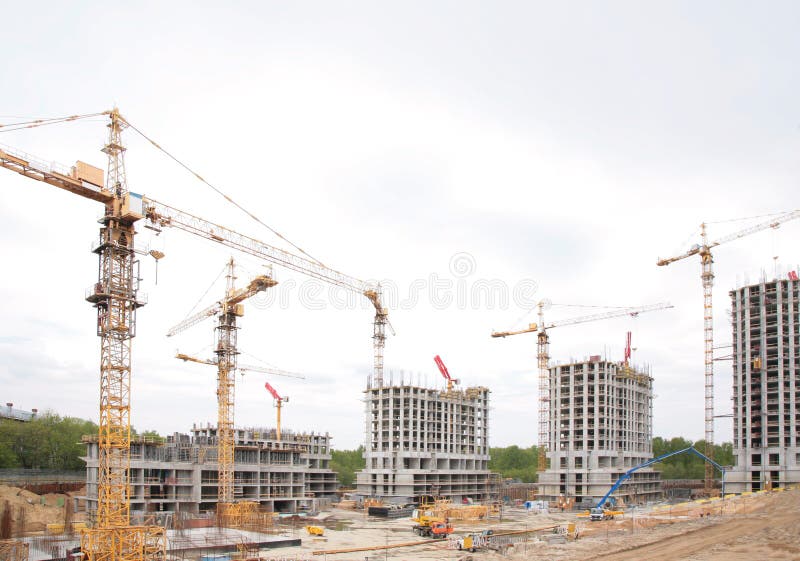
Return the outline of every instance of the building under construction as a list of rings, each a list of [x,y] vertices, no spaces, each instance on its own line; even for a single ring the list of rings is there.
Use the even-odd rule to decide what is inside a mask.
[[[550,468],[539,476],[539,491],[541,498],[552,501],[574,500],[579,503],[586,500],[596,501],[604,495],[624,472],[652,458],[652,378],[648,369],[642,369],[594,357],[584,361],[554,366],[549,369],[551,401],[549,427],[551,445],[549,455]],[[614,495],[628,503],[637,503],[661,498],[660,473],[649,467],[635,472]]]
[[[800,284],[795,273],[789,279],[766,281],[742,287],[730,292],[732,303],[733,351],[733,449],[736,466],[726,477],[726,490],[737,493],[800,483],[800,444],[798,440],[798,426],[800,422]]]
[[[331,437],[327,434],[299,433],[283,430],[279,440],[275,429],[235,429],[234,500],[257,502],[261,507],[278,512],[294,512],[317,509],[320,501],[332,498],[338,485],[336,475],[330,468],[331,453],[330,448]],[[194,425],[190,435],[177,433],[164,439],[149,437],[132,437],[129,481],[131,511],[157,512],[162,511],[196,513],[215,510],[218,497],[218,477],[216,427]],[[98,445],[96,436],[84,437],[87,448],[87,509],[92,514],[97,508]]]
[[[465,500],[479,502],[493,498],[495,480],[488,471],[489,451],[489,389],[485,387],[456,388],[450,380],[447,389],[430,389],[401,376],[396,385],[390,376],[389,384],[376,383],[375,377],[370,377],[365,393],[366,415],[365,469],[357,473],[357,492],[362,495],[397,501],[415,501],[428,496],[446,497],[457,503]]]

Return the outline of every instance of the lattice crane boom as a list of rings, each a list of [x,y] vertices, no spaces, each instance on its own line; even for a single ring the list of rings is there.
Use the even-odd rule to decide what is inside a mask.
[[[251,280],[247,287],[236,289],[230,294],[203,310],[185,319],[181,322],[174,326],[167,332],[167,336],[171,337],[199,323],[208,318],[216,316],[222,312],[226,306],[232,306],[240,303],[256,294],[276,285],[278,283],[270,275],[259,275]]]
[[[565,319],[547,323],[531,323],[528,328],[515,331],[493,332],[491,337],[502,337],[539,331],[541,325],[543,330],[551,329],[557,327],[577,324],[625,316],[628,315],[634,317],[641,313],[674,307],[668,303],[660,303],[638,307],[631,307],[605,312]]]
[[[709,243],[706,223],[701,223],[701,243],[695,245],[681,255],[657,260],[657,266],[665,266],[694,255],[699,255],[701,260],[701,277],[704,299],[704,371],[705,389],[704,393],[705,455],[713,460],[714,456],[714,405],[713,330],[713,285],[714,277],[712,248],[770,228],[774,229],[786,222],[800,217],[800,210],[793,210],[771,219],[732,233]],[[705,470],[705,492],[710,495],[713,489],[714,479],[713,465],[706,463]]]
[[[762,222],[724,236],[714,241],[695,245],[683,254],[676,256],[657,260],[657,266],[665,266],[688,257],[695,255],[702,254],[704,248],[710,249],[728,242],[733,241],[770,228],[775,229],[786,222],[800,217],[800,209],[782,214],[767,221]],[[701,226],[701,238],[705,237],[705,230],[707,226],[704,222]]]
[[[393,335],[394,330],[389,320],[389,313],[383,302],[380,283],[367,282],[345,274],[312,260],[298,256],[189,213],[141,195],[126,192],[117,196],[86,170],[97,170],[79,162],[71,168],[46,163],[22,152],[5,147],[0,147],[0,166],[32,178],[109,205],[116,205],[123,212],[137,220],[144,214],[151,228],[174,227],[254,256],[270,263],[277,264],[340,288],[361,294],[369,300],[375,310],[373,333],[374,375],[377,384],[383,384],[383,359],[387,327]],[[193,321],[186,320],[187,324],[181,326],[181,331],[217,313],[208,309],[205,316],[201,311]]]
[[[544,302],[537,303],[539,322],[530,324],[526,329],[512,331],[492,332],[491,336],[495,338],[503,338],[514,335],[537,332],[537,365],[539,373],[539,398],[538,471],[545,471],[547,467],[546,453],[549,449],[550,433],[550,390],[549,367],[549,336],[546,330],[558,327],[615,318],[628,315],[634,317],[641,313],[664,309],[673,307],[668,303],[661,303],[637,307],[631,307],[594,314],[582,316],[546,323],[544,319]]]
[[[237,364],[237,369],[241,372],[257,372],[280,376],[301,379],[305,379],[305,376],[300,374],[276,368],[262,366]],[[208,365],[217,366],[218,364],[216,360],[210,359],[204,359],[195,357],[182,353],[176,353],[175,358],[185,361]]]
[[[382,385],[383,377],[383,358],[387,326],[393,335],[394,330],[389,321],[388,309],[384,306],[380,284],[363,281],[326,266],[316,261],[298,256],[222,226],[193,215],[147,197],[136,195],[141,200],[143,212],[151,228],[174,227],[213,241],[256,257],[352,292],[358,293],[366,297],[375,309],[373,337],[374,343],[374,376],[377,383]]]

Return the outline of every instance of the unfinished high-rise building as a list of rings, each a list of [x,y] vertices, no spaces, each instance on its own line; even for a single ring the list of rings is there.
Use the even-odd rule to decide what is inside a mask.
[[[338,485],[336,474],[330,468],[331,453],[330,446],[331,437],[327,434],[303,433],[282,430],[279,438],[273,428],[235,429],[234,482],[234,498],[238,501],[252,501],[274,512],[297,512],[301,509],[316,509],[321,501],[333,499]],[[129,482],[131,511],[163,511],[196,513],[215,510],[218,497],[217,428],[211,425],[194,425],[190,435],[177,433],[166,438],[141,436],[132,438]],[[84,437],[87,448],[87,484],[86,493],[87,509],[91,514],[97,507],[98,444],[96,435]]]
[[[595,501],[603,496],[624,472],[652,458],[652,436],[653,380],[648,369],[631,367],[622,363],[608,361],[596,356],[584,361],[550,367],[549,469],[539,476],[539,495],[546,500],[575,499],[576,502]],[[640,503],[661,497],[660,473],[649,467],[636,472],[614,494],[628,503]]]
[[[730,292],[732,304],[733,350],[733,449],[736,465],[732,472],[728,472],[726,491],[743,492],[800,483],[800,444],[797,439],[800,421],[800,286],[795,273],[789,279],[766,281],[742,287]]]
[[[396,385],[390,377],[389,384],[376,383],[371,376],[365,393],[366,415],[365,469],[357,473],[357,493],[401,502],[418,500],[427,496],[447,497],[456,502],[467,500],[479,502],[491,499],[496,481],[488,469],[489,453],[489,389],[485,387],[453,388],[442,390],[428,388],[401,377]]]

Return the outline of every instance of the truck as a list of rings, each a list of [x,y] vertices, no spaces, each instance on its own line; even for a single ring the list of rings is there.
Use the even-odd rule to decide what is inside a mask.
[[[443,538],[453,532],[453,528],[447,519],[435,515],[432,510],[417,509],[412,512],[412,521],[416,523],[411,530],[416,534],[425,537]]]
[[[591,521],[596,521],[613,519],[617,515],[623,514],[623,512],[618,510],[613,509],[615,503],[614,499],[610,497],[619,487],[637,471],[641,469],[662,461],[670,457],[686,453],[692,453],[698,456],[705,461],[711,464],[721,472],[722,480],[722,494],[724,497],[726,469],[691,446],[683,449],[666,453],[642,463],[630,469],[621,475],[604,496],[599,500],[597,505],[590,509],[589,516]]]
[[[454,531],[453,526],[448,522],[434,522],[429,528],[429,536],[435,539],[444,539]]]

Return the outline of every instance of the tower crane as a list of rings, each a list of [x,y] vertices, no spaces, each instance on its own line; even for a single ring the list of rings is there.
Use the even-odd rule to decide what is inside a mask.
[[[277,439],[280,443],[281,439],[281,412],[282,404],[289,401],[288,396],[281,397],[275,389],[268,383],[265,383],[265,387],[270,393],[274,399],[274,403],[277,411],[276,428]]]
[[[228,263],[227,285],[224,297],[205,310],[188,318],[169,330],[168,335],[172,336],[198,323],[211,315],[217,315],[215,359],[206,363],[217,365],[217,385],[218,419],[217,430],[218,494],[218,513],[225,512],[234,501],[234,458],[235,448],[234,425],[235,395],[235,377],[238,356],[237,341],[237,318],[244,314],[243,301],[277,284],[277,281],[266,275],[258,275],[244,288],[235,288],[234,260],[231,258]],[[179,354],[178,358],[200,362],[204,362],[190,357],[184,358]]]
[[[707,232],[707,223],[701,223],[701,236],[700,243],[694,245],[684,253],[673,257],[657,260],[657,266],[665,266],[694,255],[699,255],[701,262],[701,276],[704,298],[704,368],[705,390],[704,394],[705,424],[705,455],[713,460],[714,444],[714,384],[713,353],[713,281],[714,281],[712,248],[720,245],[770,228],[774,229],[786,222],[800,217],[800,209],[781,214],[776,217],[730,234],[709,243]],[[707,494],[711,493],[713,486],[713,466],[706,462],[705,473],[705,490]]]
[[[128,474],[130,459],[130,393],[132,340],[136,334],[136,312],[145,302],[138,294],[139,266],[134,245],[135,223],[144,217],[131,207],[124,162],[124,149],[120,135],[127,124],[116,109],[103,113],[110,117],[108,141],[103,150],[108,158],[106,182],[102,170],[79,161],[71,169],[44,163],[26,154],[0,148],[0,166],[35,180],[46,183],[103,204],[105,209],[97,242],[93,250],[99,257],[98,279],[86,295],[97,311],[96,331],[101,340],[100,367],[100,413],[98,435],[98,503],[95,526],[81,534],[81,547],[88,561],[131,561],[165,556],[166,539],[163,528],[131,526]]]
[[[451,377],[448,370],[439,355],[434,356],[434,360],[439,370],[443,376],[447,381],[447,390],[448,392],[452,390],[454,384],[458,384],[460,381]]]
[[[383,354],[387,327],[394,333],[388,318],[388,309],[384,307],[380,283],[368,283],[221,226],[129,191],[126,178],[122,132],[129,124],[116,108],[100,113],[110,118],[108,141],[102,151],[109,157],[105,181],[103,170],[79,161],[72,167],[59,166],[10,148],[0,147],[0,166],[34,180],[49,184],[105,205],[98,241],[93,251],[99,256],[98,280],[88,292],[87,299],[97,310],[97,334],[101,340],[100,375],[100,416],[98,434],[98,505],[96,526],[81,534],[81,546],[87,561],[135,561],[165,556],[166,538],[163,528],[131,526],[128,472],[130,463],[130,392],[132,339],[136,333],[136,312],[146,302],[138,295],[139,281],[137,251],[134,245],[135,223],[145,218],[148,227],[158,230],[162,227],[172,226],[196,235],[365,296],[375,308],[373,331],[374,377],[380,385],[383,379]],[[75,116],[61,121],[74,120],[82,116]]]
[[[549,336],[547,330],[557,327],[609,319],[629,315],[634,317],[641,313],[664,309],[673,307],[668,303],[662,303],[638,307],[633,307],[561,320],[553,322],[545,323],[544,316],[545,301],[537,303],[539,322],[530,324],[527,328],[515,331],[494,332],[490,335],[494,338],[503,338],[514,335],[537,332],[537,361],[539,373],[539,411],[538,462],[537,471],[546,471],[546,454],[549,448],[549,419],[550,397],[549,362]]]

